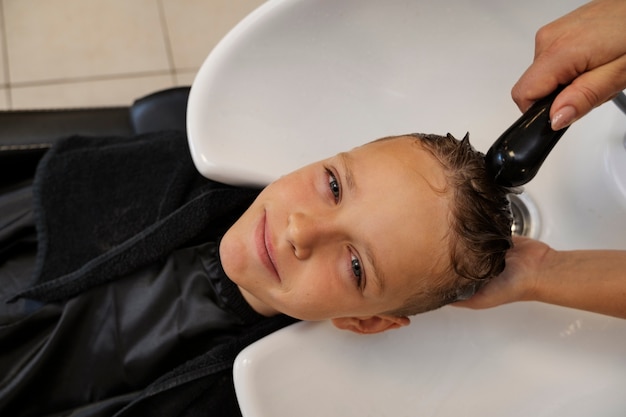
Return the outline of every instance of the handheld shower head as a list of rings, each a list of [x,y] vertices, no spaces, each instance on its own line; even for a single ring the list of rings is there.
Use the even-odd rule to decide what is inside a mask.
[[[555,98],[564,87],[562,86],[548,96],[536,102],[512,125],[497,139],[488,151],[485,157],[486,169],[498,185],[510,187],[522,186],[533,179],[547,156],[567,129],[567,127],[558,131],[553,131],[550,125],[549,110]]]

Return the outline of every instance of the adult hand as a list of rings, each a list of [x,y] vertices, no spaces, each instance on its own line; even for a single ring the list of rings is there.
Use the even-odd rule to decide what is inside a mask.
[[[477,292],[474,296],[467,300],[457,302],[451,305],[476,309],[483,309],[523,300],[533,300],[536,286],[537,273],[541,268],[542,261],[552,250],[549,246],[539,241],[522,237],[514,237],[514,247],[507,253],[505,270]]]
[[[541,28],[536,34],[534,61],[511,90],[513,99],[522,111],[526,111],[532,103],[554,91],[558,85],[570,84],[557,96],[550,110],[550,116],[553,130],[562,129],[583,116],[596,107],[614,97],[626,88],[626,0],[595,0]]]
[[[517,301],[536,301],[594,312],[626,319],[626,250],[586,250],[558,251],[541,242],[527,238],[514,238],[514,248],[507,253],[505,270],[498,276],[493,279],[470,299],[452,304],[456,306],[480,309],[492,307]]]

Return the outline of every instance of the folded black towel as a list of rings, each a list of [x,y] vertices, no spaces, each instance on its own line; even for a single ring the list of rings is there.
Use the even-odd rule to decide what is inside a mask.
[[[96,285],[104,283],[165,256],[178,247],[224,228],[240,215],[258,194],[258,190],[233,187],[211,181],[199,175],[193,164],[185,136],[178,132],[164,132],[132,138],[96,138],[74,137],[61,142],[48,152],[38,168],[35,181],[35,200],[39,245],[35,285],[14,298],[25,297],[48,302],[66,299]]]

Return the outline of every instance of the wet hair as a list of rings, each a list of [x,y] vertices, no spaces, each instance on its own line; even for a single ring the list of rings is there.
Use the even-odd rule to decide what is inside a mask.
[[[447,185],[445,190],[438,190],[450,198],[450,234],[446,237],[449,248],[449,266],[438,277],[414,277],[420,285],[399,309],[385,313],[397,316],[408,316],[436,309],[452,302],[468,298],[492,278],[502,272],[505,266],[505,254],[512,246],[511,228],[513,219],[507,194],[518,191],[497,185],[488,175],[485,166],[484,154],[474,149],[470,143],[468,133],[462,140],[458,140],[450,134],[443,136],[428,134],[412,134],[382,139],[413,138],[437,159],[444,169]]]

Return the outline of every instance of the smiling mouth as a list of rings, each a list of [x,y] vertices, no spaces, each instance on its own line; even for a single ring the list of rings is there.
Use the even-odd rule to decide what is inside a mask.
[[[260,257],[262,262],[271,273],[281,282],[280,276],[278,273],[273,255],[273,248],[271,242],[269,238],[267,227],[267,217],[265,212],[259,226],[259,234],[257,244],[259,247]]]

